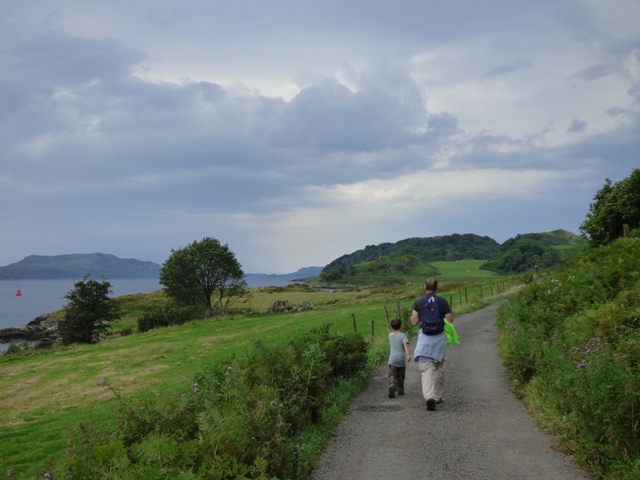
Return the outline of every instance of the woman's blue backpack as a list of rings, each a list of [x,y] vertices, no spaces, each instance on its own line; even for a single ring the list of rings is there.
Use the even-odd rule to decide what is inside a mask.
[[[426,335],[436,335],[442,333],[444,330],[444,315],[441,314],[438,304],[440,297],[435,295],[431,296],[424,296],[424,305],[420,317],[420,321],[422,332]]]

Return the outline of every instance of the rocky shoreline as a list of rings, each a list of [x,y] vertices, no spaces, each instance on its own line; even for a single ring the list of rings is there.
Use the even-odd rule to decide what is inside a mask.
[[[57,328],[60,317],[56,312],[39,316],[23,327],[18,328],[14,327],[0,329],[0,343],[15,343],[24,341],[29,342],[36,342],[39,348],[47,348],[53,345],[58,337],[57,332]]]

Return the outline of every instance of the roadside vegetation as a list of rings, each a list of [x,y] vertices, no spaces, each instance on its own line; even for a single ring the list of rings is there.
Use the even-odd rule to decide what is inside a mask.
[[[598,478],[636,480],[640,479],[640,169],[635,169],[629,177],[613,185],[608,178],[595,196],[581,230],[589,242],[589,247],[570,263],[519,292],[502,307],[498,314],[499,350],[516,388],[541,426],[556,435],[561,447]]]
[[[640,236],[636,230],[634,238],[621,238],[607,245],[585,251],[572,263],[521,290],[500,309],[498,316],[499,350],[516,388],[540,425],[555,434],[562,449],[575,456],[578,462],[599,478],[638,480],[640,470]]]

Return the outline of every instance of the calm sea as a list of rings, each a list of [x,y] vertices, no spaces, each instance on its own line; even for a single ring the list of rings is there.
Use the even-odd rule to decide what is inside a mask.
[[[73,288],[77,279],[54,279],[50,280],[0,280],[0,328],[22,327],[40,315],[59,310],[67,304],[65,296]],[[130,294],[147,293],[163,289],[156,279],[109,279],[114,297]],[[284,286],[292,280],[292,276],[284,275],[270,275],[248,274],[246,278],[249,288],[256,288],[270,286]],[[22,296],[15,296],[19,289]]]
[[[49,280],[0,280],[0,328],[17,327],[22,327],[40,315],[52,312],[60,309],[66,305],[68,301],[63,297],[72,290],[77,279],[53,279]],[[162,289],[157,279],[109,279],[112,288],[113,296],[118,296],[137,293],[148,293]],[[22,296],[15,295],[19,289]]]

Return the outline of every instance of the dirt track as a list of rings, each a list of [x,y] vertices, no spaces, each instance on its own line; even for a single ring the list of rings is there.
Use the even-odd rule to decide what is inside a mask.
[[[567,457],[553,450],[553,438],[539,431],[519,401],[514,395],[496,351],[495,313],[499,304],[495,304],[480,311],[456,317],[455,324],[463,344],[450,347],[447,352],[446,391],[445,403],[438,406],[436,412],[428,412],[422,397],[418,367],[412,362],[407,366],[406,396],[389,399],[387,393],[386,364],[376,370],[367,389],[356,399],[321,459],[312,479],[317,480],[358,480],[431,478],[441,480],[473,479],[508,480],[536,479],[570,480],[590,478]]]

